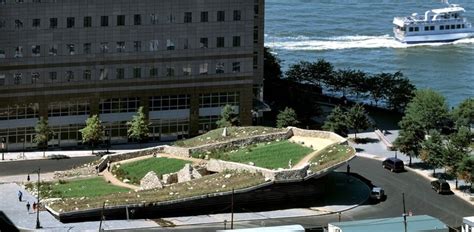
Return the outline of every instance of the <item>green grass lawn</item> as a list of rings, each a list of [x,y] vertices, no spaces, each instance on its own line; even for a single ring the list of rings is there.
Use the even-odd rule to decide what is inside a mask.
[[[210,155],[211,158],[219,159],[247,164],[252,161],[256,166],[271,169],[288,168],[289,160],[291,159],[293,165],[297,164],[301,159],[313,151],[312,149],[298,144],[289,142],[290,141],[283,141],[267,143],[262,143],[238,150],[234,152],[233,151],[227,152],[216,152]]]
[[[94,197],[111,194],[112,193],[127,192],[131,190],[124,188],[115,186],[106,182],[102,177],[95,177],[93,178],[83,179],[66,181],[54,182],[45,182],[41,184],[41,193],[43,197],[50,198],[60,198],[83,197]],[[32,189],[33,185],[31,184],[26,188]]]
[[[347,159],[354,155],[355,155],[355,149],[350,146],[346,145],[335,144],[328,147],[322,150],[314,157],[310,160],[310,163],[316,164],[311,166],[311,170],[315,172],[329,167]]]
[[[193,147],[208,144],[225,141],[238,138],[243,138],[252,136],[278,132],[283,132],[287,130],[284,128],[276,128],[256,126],[250,127],[227,127],[228,135],[225,137],[222,136],[223,128],[219,128],[208,132],[205,134],[192,138],[175,142],[174,145],[182,147]]]
[[[160,177],[165,174],[176,172],[183,168],[186,163],[192,163],[189,161],[160,157],[158,158],[154,157],[152,158],[146,159],[134,162],[123,164],[118,168],[114,168],[113,173],[120,179],[129,179],[132,183],[139,184],[141,179],[145,176],[148,172],[153,171]]]

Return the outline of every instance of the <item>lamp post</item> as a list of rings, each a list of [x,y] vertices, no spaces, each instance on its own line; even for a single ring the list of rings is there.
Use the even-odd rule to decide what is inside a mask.
[[[40,204],[40,168],[39,168],[31,173],[37,173],[38,177],[37,182],[37,212],[36,225],[36,229],[38,229],[42,228],[40,224],[39,218]],[[30,176],[28,173],[27,180],[28,181],[30,181]]]
[[[4,160],[5,147],[6,139],[5,137],[2,137],[0,143],[1,141],[0,147],[2,151],[2,160]]]
[[[111,144],[111,131],[107,130],[104,132],[106,133],[107,141],[106,148],[107,146],[107,153],[108,155],[109,151]]]
[[[25,159],[25,138],[20,138],[20,140],[23,144],[22,155],[23,159]]]
[[[397,158],[397,150],[395,150],[395,158]]]

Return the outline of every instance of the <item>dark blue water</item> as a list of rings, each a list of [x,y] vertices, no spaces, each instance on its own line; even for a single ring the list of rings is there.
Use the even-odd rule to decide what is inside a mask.
[[[336,68],[350,68],[363,70],[369,73],[402,71],[419,88],[431,88],[443,94],[451,106],[456,105],[463,100],[469,97],[474,97],[474,39],[463,39],[453,43],[416,45],[404,45],[394,40],[392,32],[392,21],[394,16],[408,16],[417,11],[421,16],[427,10],[446,6],[437,0],[327,0],[266,0],[265,45],[272,48],[283,61],[284,70],[290,65],[301,60],[315,60],[323,58],[334,64]],[[471,22],[474,22],[474,0],[451,0],[451,3],[461,4],[466,10],[465,14]]]

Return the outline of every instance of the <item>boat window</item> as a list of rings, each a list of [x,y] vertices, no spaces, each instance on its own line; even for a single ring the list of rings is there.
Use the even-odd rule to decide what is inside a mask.
[[[435,26],[430,26],[430,30],[433,30],[431,31],[435,30]]]
[[[425,31],[429,31],[429,26],[425,26],[424,29]]]
[[[462,24],[462,28],[465,28],[465,24]]]
[[[459,24],[457,24],[457,29],[460,29],[461,27],[461,25]]]
[[[450,28],[449,24],[448,26],[447,24],[445,27],[445,30],[449,30]]]
[[[413,27],[409,27],[409,32],[413,32],[414,28],[413,30]]]
[[[451,25],[451,29],[455,29],[455,25]]]
[[[419,27],[415,27],[414,30],[415,32],[419,31]]]
[[[440,28],[440,30],[444,30],[444,25],[441,25]]]

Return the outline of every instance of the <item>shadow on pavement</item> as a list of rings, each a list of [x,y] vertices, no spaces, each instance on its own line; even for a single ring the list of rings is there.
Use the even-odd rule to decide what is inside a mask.
[[[14,225],[12,221],[2,212],[4,211],[0,211],[0,231],[13,231],[11,232],[19,231]]]

